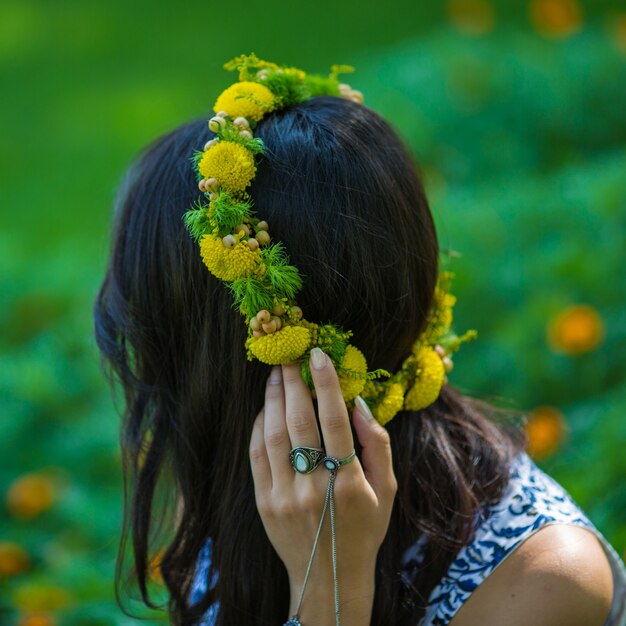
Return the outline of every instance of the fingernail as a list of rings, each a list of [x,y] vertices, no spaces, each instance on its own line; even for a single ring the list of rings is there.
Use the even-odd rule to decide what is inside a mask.
[[[282,378],[282,370],[281,366],[273,366],[270,375],[269,380],[269,384],[277,384],[281,382]]]
[[[366,417],[369,420],[373,419],[374,417],[369,407],[362,397],[358,395],[355,400],[355,402],[359,409]]]
[[[325,354],[320,348],[316,347],[311,350],[311,357],[312,365],[315,369],[319,370],[325,367],[327,362]]]

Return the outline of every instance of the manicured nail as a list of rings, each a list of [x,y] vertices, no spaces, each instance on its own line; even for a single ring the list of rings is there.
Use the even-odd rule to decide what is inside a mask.
[[[355,402],[361,412],[365,415],[367,419],[371,420],[374,417],[369,407],[362,397],[358,395],[355,400]]]
[[[320,348],[316,347],[311,350],[311,357],[312,365],[315,369],[319,370],[325,367],[327,362],[325,354]]]
[[[281,382],[282,378],[282,370],[281,366],[273,366],[270,375],[269,380],[269,384],[277,384]]]

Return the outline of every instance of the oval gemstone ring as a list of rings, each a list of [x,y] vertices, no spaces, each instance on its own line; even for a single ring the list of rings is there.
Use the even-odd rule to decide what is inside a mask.
[[[318,466],[325,457],[325,453],[323,449],[319,448],[303,447],[295,447],[290,452],[290,461],[295,471],[299,473],[306,474],[311,472],[318,467]]]

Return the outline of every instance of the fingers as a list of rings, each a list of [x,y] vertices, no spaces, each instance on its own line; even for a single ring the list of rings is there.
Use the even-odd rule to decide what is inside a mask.
[[[289,455],[291,448],[290,440],[285,418],[285,397],[281,366],[273,366],[272,370],[267,382],[266,387],[264,413],[264,438],[272,476],[272,488],[282,489],[288,486],[289,482],[293,480],[293,470],[291,466]]]
[[[379,498],[384,501],[388,501],[394,497],[397,490],[397,481],[393,472],[392,453],[389,433],[372,415],[369,408],[361,396],[357,396],[355,406],[353,422],[357,436],[361,445],[361,461],[366,478]]]
[[[344,458],[350,455],[354,448],[354,443],[347,408],[341,392],[338,377],[331,360],[320,348],[314,348],[311,352],[311,372],[316,392],[319,416],[325,445],[326,455],[338,458]]]
[[[265,444],[264,433],[264,409],[262,409],[257,416],[254,422],[250,441],[249,452],[251,467],[255,490],[255,495],[257,503],[263,499],[266,493],[270,491],[272,487],[272,479],[270,465]]]
[[[320,447],[320,436],[310,391],[301,375],[299,362],[282,365],[283,382],[285,395],[286,421],[290,439],[291,447],[305,446],[310,447]]]

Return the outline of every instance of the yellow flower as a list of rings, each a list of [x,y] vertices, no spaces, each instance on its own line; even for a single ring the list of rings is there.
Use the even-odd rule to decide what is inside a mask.
[[[204,178],[216,178],[220,186],[232,191],[243,191],[250,183],[256,174],[256,168],[252,152],[240,144],[228,141],[220,141],[205,151],[198,165],[199,170]]]
[[[311,334],[310,330],[301,326],[285,326],[277,331],[256,339],[252,338],[248,340],[247,344],[251,353],[260,361],[271,365],[275,365],[292,362],[299,358],[306,350],[310,344]]]
[[[384,426],[390,420],[402,409],[404,392],[402,386],[398,383],[391,383],[388,387],[384,397],[372,408],[372,412],[379,423]]]
[[[230,282],[238,278],[251,275],[260,270],[260,250],[251,251],[247,243],[240,241],[230,248],[226,247],[219,236],[206,234],[202,237],[200,244],[201,255],[204,263],[212,274],[222,280]]]
[[[0,542],[0,579],[5,578],[19,574],[25,571],[29,568],[31,563],[30,558],[26,551],[18,544],[11,542]]]
[[[528,437],[527,451],[529,455],[538,460],[553,454],[565,438],[566,430],[565,420],[563,414],[556,408],[549,406],[539,406],[530,413],[524,428]]]
[[[571,355],[578,355],[595,349],[602,341],[604,337],[604,325],[602,319],[597,311],[589,305],[582,304],[568,307],[550,321],[547,328],[547,340],[551,348],[557,352],[561,352]]]
[[[367,372],[367,362],[362,352],[352,345],[348,345],[342,358],[340,366],[343,368],[365,373]],[[366,379],[353,377],[346,373],[339,374],[339,381],[343,397],[346,402],[351,400],[361,393],[365,385]]]
[[[10,514],[17,518],[24,519],[30,519],[49,509],[53,504],[56,497],[54,486],[49,478],[41,474],[32,473],[22,476],[15,480],[9,489],[6,498],[6,505]]]
[[[415,382],[409,390],[406,395],[404,406],[405,409],[414,411],[419,410],[428,406],[434,402],[440,394],[445,375],[445,367],[441,358],[431,347],[423,346],[416,355],[417,367]]]
[[[242,81],[233,84],[221,93],[216,102],[214,108],[215,112],[224,111],[228,113],[232,118],[242,116],[250,120],[258,121],[262,119],[265,114],[273,110],[275,103],[274,95],[268,88],[261,84],[249,81]]]

